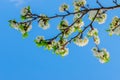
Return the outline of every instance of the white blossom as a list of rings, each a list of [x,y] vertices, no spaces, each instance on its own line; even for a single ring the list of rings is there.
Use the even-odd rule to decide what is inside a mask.
[[[100,50],[99,51],[97,47],[93,47],[92,49],[94,56],[98,58],[100,62],[101,63],[105,63],[109,61],[110,57],[109,52],[105,49],[104,48]]]
[[[39,44],[39,42],[44,40],[44,36],[37,36],[36,38],[36,42],[38,42]]]
[[[74,27],[70,27],[69,29],[64,32],[64,36],[67,37],[72,34],[75,30],[75,28]]]
[[[19,23],[19,31],[23,34],[30,31],[32,29],[32,25],[29,25],[29,23],[21,23],[23,24]]]
[[[98,34],[98,30],[96,28],[92,28],[94,29],[89,30],[87,34],[89,38],[90,37],[93,37],[94,39],[94,43],[98,45],[100,42],[100,40]]]
[[[91,37],[94,36],[98,36],[98,31],[95,27],[94,29],[89,30],[87,34],[87,35]]]
[[[120,27],[118,27],[114,30],[114,34],[119,35],[120,35]]]
[[[109,34],[111,37],[114,33],[112,30],[109,30]]]
[[[97,12],[98,11],[93,10],[95,11],[90,11],[89,14],[89,19],[92,20],[93,20],[93,19],[95,16]]]
[[[27,33],[28,32],[32,29],[32,25],[29,25],[27,29]]]
[[[100,45],[100,38],[98,36],[94,36],[94,43],[98,45],[99,43]]]
[[[80,8],[84,6],[86,4],[86,0],[75,0],[73,4],[74,8],[75,13],[76,12],[80,11]]]
[[[67,48],[57,48],[59,49],[55,50],[55,53],[62,56],[67,56],[69,52],[69,49]]]
[[[104,54],[97,50],[99,49],[97,47],[93,47],[92,49],[94,56],[96,56],[98,58],[102,57],[103,55]]]
[[[81,20],[83,19],[77,19],[80,17],[76,16],[74,18],[75,24],[74,25],[75,29],[79,29],[77,30],[81,29],[81,28],[84,24],[85,23]],[[77,20],[77,21],[76,22],[76,20]]]
[[[62,31],[64,31],[67,27],[68,29],[68,21],[66,20],[62,20],[58,26],[58,29]]]
[[[89,14],[89,19],[92,20],[94,19],[94,16],[95,18],[95,22],[96,20],[99,24],[103,24],[106,20],[107,18],[107,14],[102,12],[104,11],[102,10],[101,9],[98,13],[98,15],[97,13],[97,10],[93,10],[95,11],[90,11]],[[97,14],[97,16],[95,17],[96,14]]]
[[[107,18],[107,14],[103,14],[100,16],[101,17],[97,19],[98,23],[101,24],[105,23],[105,22]]]
[[[49,44],[47,42],[44,38],[44,36],[37,36],[35,40],[34,41],[38,47],[47,47],[45,46]]]
[[[114,35],[112,34],[120,35],[120,19],[116,16],[115,16],[112,21],[108,30],[110,36]]]
[[[50,42],[48,42],[48,43],[45,47],[46,49],[51,50],[53,49],[53,47],[56,43],[56,41],[54,40]]]
[[[49,28],[50,26],[49,22],[48,24],[49,20],[49,19],[46,15],[42,14],[40,15],[41,17],[39,22],[39,26],[43,29],[45,30]]]
[[[86,4],[86,0],[75,0],[73,4],[75,8],[77,7],[81,7],[85,5]]]
[[[119,20],[118,16],[115,16],[113,19],[111,24],[110,25],[110,29],[113,29],[120,26],[120,18]]]
[[[65,3],[63,4],[59,7],[59,11],[62,12],[66,10],[68,10],[69,6],[69,5]]]
[[[86,37],[83,39],[82,39],[78,37],[77,36],[74,40],[74,43],[79,46],[83,46],[82,47],[87,45],[89,41],[90,40]]]
[[[74,26],[76,29],[80,30],[83,25],[84,27],[84,22],[82,21],[79,23],[75,23]]]
[[[21,12],[21,15],[24,16],[26,16],[29,12],[30,14],[30,7],[29,6],[24,8],[23,8]]]
[[[19,28],[19,24],[14,20],[10,20],[9,23],[10,21],[10,26],[15,29],[18,30]]]
[[[47,22],[45,25],[44,21],[39,21],[39,26],[43,29],[45,30],[49,28],[50,26]]]

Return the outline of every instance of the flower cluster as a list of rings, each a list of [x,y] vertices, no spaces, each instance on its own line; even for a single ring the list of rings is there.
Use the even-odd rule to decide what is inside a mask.
[[[18,24],[20,25],[19,29],[21,32],[23,34],[30,31],[32,27],[33,26],[29,25],[29,23],[22,23]]]
[[[50,50],[52,50],[54,45],[56,44],[56,41],[54,40],[47,42],[47,45],[45,45],[45,49]]]
[[[49,28],[50,27],[49,20],[49,19],[46,15],[42,14],[40,16],[39,22],[39,26],[43,29],[45,30]]]
[[[49,50],[53,49],[53,45],[55,45],[57,43],[54,41],[49,42],[45,40],[43,36],[37,36],[35,40],[34,41],[38,47],[44,47]]]
[[[21,19],[23,20],[28,19],[32,17],[32,12],[31,14],[30,6],[23,8],[21,12]]]
[[[76,14],[74,17],[75,24],[74,25],[75,30],[79,30],[77,31],[81,30],[81,28],[84,24],[85,23],[81,20],[83,19],[79,19],[80,15],[81,14]]]
[[[73,27],[70,27],[64,31],[63,35],[65,36],[63,37],[69,37],[69,35],[71,35],[75,30],[76,29],[72,26]]]
[[[87,34],[89,37],[96,36],[98,36],[98,30],[95,28],[91,29],[90,29]]]
[[[97,49],[99,48],[96,47],[92,48],[92,49],[94,56],[98,58],[101,63],[105,63],[109,61],[110,60],[110,56],[108,51],[107,50],[103,48],[104,49],[99,50]]]
[[[63,4],[59,7],[59,11],[62,12],[66,11],[67,9],[68,11],[69,5],[64,3],[65,4]]]
[[[60,31],[64,31],[65,29],[69,27],[68,22],[67,20],[62,20],[58,26],[58,28]]]
[[[54,41],[56,40],[49,41],[45,40],[43,36],[39,36],[34,40],[37,46],[40,47],[45,47],[45,49],[52,50],[58,55],[65,56],[67,55],[69,51],[68,48],[63,47],[63,46],[67,41],[68,40],[62,39],[58,41]]]
[[[69,51],[69,49],[65,47],[64,46],[67,41],[67,40],[61,37],[61,38],[58,42],[57,40],[53,46],[53,50],[57,55],[66,56],[68,55]]]
[[[79,46],[86,46],[88,44],[89,40],[86,36],[84,39],[77,37],[74,39],[74,43]]]
[[[98,36],[94,36],[94,43],[98,45],[99,43],[100,45],[100,38]]]
[[[23,37],[27,37],[28,35],[29,30],[30,31],[32,27],[30,23],[19,23],[14,20],[10,20],[9,22],[11,27],[15,29],[20,31],[22,33]]]
[[[65,56],[69,54],[69,50],[66,46],[70,43],[73,42],[77,45],[81,47],[86,46],[88,43],[90,38],[92,37],[96,46],[92,48],[93,54],[98,58],[101,63],[105,63],[109,61],[110,58],[109,53],[106,49],[101,49],[101,51],[98,47],[98,44],[100,44],[100,39],[98,35],[98,31],[93,25],[94,22],[98,22],[98,24],[103,24],[106,20],[107,16],[106,11],[110,9],[118,8],[118,5],[111,7],[103,7],[98,3],[101,7],[99,8],[90,8],[89,5],[86,5],[86,0],[74,0],[73,2],[74,10],[73,12],[69,11],[71,12],[68,11],[69,7],[69,5],[65,3],[62,4],[59,8],[60,12],[66,12],[66,14],[57,14],[53,16],[50,16],[50,17],[44,14],[36,15],[38,14],[33,14],[31,11],[30,6],[23,8],[21,12],[21,17],[23,21],[22,22],[18,22],[14,20],[10,20],[9,22],[11,27],[21,32],[24,38],[28,36],[28,32],[31,30],[32,26],[32,22],[37,21],[38,21],[38,26],[43,29],[45,30],[49,28],[50,26],[49,22],[51,19],[60,18],[61,18],[61,20],[57,27],[60,33],[59,33],[54,37],[50,39],[45,39],[44,36],[40,36],[36,37],[35,42],[38,47],[43,47],[48,50],[52,50],[55,54],[63,56]],[[115,16],[112,21],[108,30],[106,31],[108,31],[110,35],[117,34],[115,35],[120,35],[120,18],[119,18],[116,16]],[[84,21],[83,20],[85,15],[87,14],[90,20],[90,24],[89,22],[88,25],[84,25]],[[68,19],[69,16],[73,17],[73,21],[70,25],[67,20],[64,19]],[[87,35],[85,36],[83,36],[85,32],[85,35],[87,31]],[[88,31],[86,30],[89,29]],[[86,20],[86,17],[85,18]],[[76,34],[73,34],[74,33]]]
[[[60,54],[62,56],[67,56],[69,52],[69,49],[67,48],[59,48],[56,50],[55,51],[56,54]]]
[[[41,47],[46,45],[46,42],[43,36],[40,36],[36,37],[36,39],[34,41],[38,47]]]
[[[64,33],[62,34],[66,37],[67,37],[75,31],[75,28],[73,26],[69,26],[68,21],[66,20],[62,20],[58,26],[58,30],[59,30]]]
[[[98,13],[98,15],[96,9],[95,11],[90,11],[89,14],[89,19],[92,20],[93,20],[96,14],[97,14],[96,19],[95,17],[95,22],[96,20],[99,24],[103,24],[106,20],[107,18],[107,14],[102,10],[101,9]]]
[[[82,7],[86,4],[86,0],[75,0],[73,4],[75,9],[75,12],[80,10],[80,7]]]
[[[115,16],[112,21],[108,30],[110,36],[114,35],[112,34],[120,35],[120,19],[116,16]]]
[[[19,24],[14,20],[9,20],[10,26],[15,29],[18,30],[19,28]]]
[[[88,37],[93,37],[94,39],[95,44],[97,44],[97,46],[100,42],[100,40],[98,34],[98,30],[95,28],[91,29],[90,29],[87,34]]]

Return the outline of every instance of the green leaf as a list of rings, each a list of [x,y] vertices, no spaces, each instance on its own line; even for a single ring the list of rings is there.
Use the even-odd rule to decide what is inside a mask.
[[[28,6],[28,10],[30,11],[30,6]]]
[[[111,30],[108,30],[110,29],[106,30],[108,32]]]
[[[109,36],[112,36],[114,34],[110,34],[109,32]]]
[[[98,33],[97,32],[93,33],[96,35],[94,36],[98,36]]]
[[[81,33],[82,31],[82,29],[77,30]]]
[[[22,25],[21,25],[18,27],[22,30],[24,30],[24,26]]]
[[[78,28],[80,27],[74,26],[75,31],[83,32],[82,31],[82,29]]]
[[[93,36],[87,35],[88,39],[89,38]]]
[[[27,38],[28,37],[28,33],[26,31],[22,36],[23,38]]]
[[[39,42],[38,43],[35,39],[34,42],[36,43],[37,47],[43,47],[47,46],[47,42],[44,40],[43,40]]]
[[[75,32],[76,32],[78,28],[75,26],[74,25]]]
[[[12,23],[14,23],[12,22],[17,23],[16,20],[9,20],[8,23],[9,21],[9,25],[12,29],[13,28]]]
[[[57,48],[57,46],[53,46],[53,52],[55,52]]]
[[[37,47],[41,47],[43,46],[39,43],[36,43]]]
[[[26,18],[26,17],[21,15],[21,20],[25,20]]]

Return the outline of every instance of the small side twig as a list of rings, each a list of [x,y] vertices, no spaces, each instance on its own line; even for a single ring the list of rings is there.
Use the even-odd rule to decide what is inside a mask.
[[[118,5],[118,1],[117,0],[113,0],[113,3],[116,5]]]
[[[97,0],[96,1],[96,2],[102,9],[103,7],[103,5]]]

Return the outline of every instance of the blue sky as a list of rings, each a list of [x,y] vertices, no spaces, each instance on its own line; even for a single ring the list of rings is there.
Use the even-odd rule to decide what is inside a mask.
[[[109,27],[109,24],[112,19],[112,17],[116,15],[120,17],[120,9],[113,10],[108,12],[108,18],[105,24],[99,25],[95,22],[94,26],[99,29],[99,34],[101,39],[101,43],[98,47],[103,48],[105,47],[110,52],[111,58],[110,62],[106,64],[101,64],[93,55],[91,51],[91,48],[95,46],[94,45],[92,40],[91,38],[89,44],[85,47],[82,48],[77,46],[72,43],[72,44],[68,46],[70,50],[70,51],[69,55],[63,58],[43,49],[44,48],[37,48],[34,42],[33,41],[37,35],[43,35],[47,38],[50,38],[59,32],[57,31],[56,27],[59,21],[59,19],[55,19],[54,21],[51,21],[51,28],[46,31],[44,31],[40,28],[38,26],[35,22],[33,25],[33,29],[29,33],[29,37],[26,39],[22,39],[21,33],[9,27],[8,20],[13,19],[19,20],[20,22],[20,10],[24,7],[30,5],[33,13],[38,13],[36,14],[44,13],[50,16],[56,14],[54,13],[59,13],[58,8],[61,4],[65,2],[71,5],[73,0],[34,0],[25,0],[21,1],[17,0],[1,0],[0,3],[0,80],[120,80],[120,50],[120,37],[118,36],[114,36],[110,37],[107,32],[104,31]],[[110,2],[112,0],[100,0],[106,6],[114,5]],[[90,0],[88,0],[88,3],[92,3],[92,7],[96,6],[98,5],[93,5],[95,0],[91,0],[94,2],[90,2]]]

